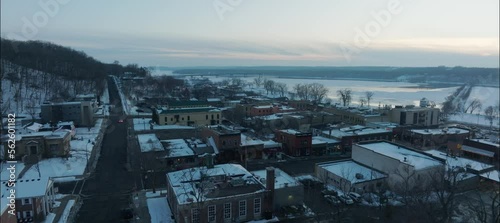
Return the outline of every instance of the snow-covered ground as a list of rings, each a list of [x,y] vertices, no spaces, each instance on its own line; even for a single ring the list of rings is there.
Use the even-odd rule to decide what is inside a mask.
[[[143,118],[145,119],[139,118],[135,118],[134,120],[133,118],[134,127],[134,131],[139,131],[150,130],[150,124],[151,118]],[[171,125],[153,125],[153,129],[156,130],[176,129],[193,129],[196,128],[191,126]]]
[[[54,220],[56,216],[54,213],[49,213],[44,221],[41,222],[44,223],[53,223]]]
[[[99,119],[96,123],[96,125],[89,130],[88,128],[76,128],[76,139],[70,141],[70,157],[66,158],[54,158],[44,159],[32,166],[25,173],[22,177],[24,179],[35,179],[41,176],[53,177],[56,182],[71,181],[76,180],[75,176],[83,175],[87,164],[87,156],[89,159],[95,144],[91,142],[95,142],[101,127],[103,120]],[[6,177],[8,177],[7,170],[8,164],[2,164],[2,181]],[[16,164],[17,174],[18,174],[24,169],[25,165],[21,163]],[[90,143],[88,143],[90,139]]]
[[[62,214],[60,220],[59,218],[59,223],[64,223],[68,222],[68,218],[72,207],[74,206],[75,202],[75,200],[71,199],[73,200],[69,200],[65,208],[63,213]]]
[[[262,219],[264,220],[259,220],[249,221],[246,223],[266,223],[275,222],[279,222],[279,220],[276,216],[268,220]]]
[[[149,198],[147,199],[147,203],[149,212],[151,219],[151,223],[174,223],[174,220],[170,217],[172,216],[172,212],[169,207],[168,202],[165,196],[160,196],[162,197]]]
[[[382,105],[386,104],[391,105],[418,105],[421,98],[425,97],[431,101],[433,101],[437,104],[444,102],[445,98],[456,90],[459,87],[431,88],[421,88],[417,83],[399,82],[369,81],[353,80],[336,80],[308,79],[274,78],[268,78],[274,81],[287,84],[289,91],[292,91],[294,85],[299,84],[321,83],[327,88],[329,89],[328,97],[332,99],[335,103],[340,101],[335,91],[346,88],[352,89],[353,95],[352,104],[358,104],[359,98],[364,97],[364,92],[369,91],[375,92],[371,103],[372,106],[378,106],[379,102]],[[210,77],[210,80],[214,82],[221,81],[228,78],[226,77]],[[253,82],[255,77],[243,77],[242,79],[248,83]],[[253,88],[260,92],[266,92],[262,89]]]
[[[460,113],[458,114],[450,115],[448,118],[450,122],[454,122],[458,123],[469,124],[477,125],[486,127],[490,127],[490,121],[486,119],[487,118],[483,115],[464,113]],[[498,118],[497,118],[493,120],[493,127],[500,127],[500,122]]]

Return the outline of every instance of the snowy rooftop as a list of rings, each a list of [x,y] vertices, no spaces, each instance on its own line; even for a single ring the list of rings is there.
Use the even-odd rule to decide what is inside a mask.
[[[481,177],[487,178],[489,179],[500,183],[500,175],[498,170],[492,170],[492,171],[481,174]]]
[[[297,130],[291,129],[283,129],[285,130],[280,130],[280,132],[281,132],[294,135],[301,134],[307,134],[305,133]]]
[[[285,172],[280,169],[276,168],[275,169],[275,189],[283,188],[288,187],[297,186],[301,185],[299,181],[289,175]],[[252,171],[252,174],[262,183],[265,187],[266,183],[266,170],[259,170],[257,171]]]
[[[440,161],[431,157],[430,155],[426,155],[409,149],[403,146],[393,144],[386,142],[375,142],[371,143],[356,144],[359,146],[366,149],[371,150],[376,153],[387,156],[400,161],[400,162],[404,162],[406,157],[406,163],[412,166],[416,169],[422,169],[435,166],[442,165]]]
[[[472,169],[476,171],[482,171],[493,167],[491,165],[472,160],[466,158],[458,157],[453,157],[449,156],[444,152],[436,150],[429,150],[425,152],[433,156],[438,158],[445,159],[447,164],[447,166],[454,167],[460,167],[467,168],[465,167]]]
[[[194,152],[186,142],[184,139],[173,139],[169,140],[161,140],[161,143],[166,146],[164,148],[170,151],[168,155],[164,157],[166,158],[171,157],[176,157],[193,156]]]
[[[146,119],[138,118],[134,118],[133,120],[134,126],[134,130],[137,131],[150,130],[150,124],[151,118],[144,118]],[[178,129],[193,129],[195,128],[191,126],[171,125],[153,125],[153,129],[156,130]]]
[[[265,105],[263,106],[254,106],[254,108],[261,109],[270,109],[273,107],[270,105]]]
[[[42,178],[24,179],[18,179],[15,184],[15,187],[13,188],[8,187],[7,181],[2,181],[1,184],[2,196],[8,196],[8,190],[15,189],[16,193],[16,199],[23,198],[28,198],[44,196],[48,187],[52,184],[52,180],[47,177]]]
[[[50,131],[34,132],[26,130],[16,131],[16,141],[22,140],[23,137],[34,137],[41,136],[47,138],[63,138],[70,134],[66,131],[53,131],[55,132]]]
[[[327,130],[323,131],[323,134],[328,135],[330,135],[336,138],[341,138],[346,136],[363,135],[375,134],[384,133],[390,133],[393,131],[383,128],[369,128],[363,127],[365,128],[358,128],[360,127],[352,129],[349,128],[335,129],[331,131]]]
[[[485,144],[490,145],[497,147],[499,147],[500,149],[500,144],[496,143],[483,139],[471,139],[471,141],[473,141]]]
[[[456,128],[449,128],[448,130],[442,129],[412,129],[411,132],[424,135],[431,135],[452,134],[466,134],[470,132],[467,130]]]
[[[333,144],[340,143],[340,141],[333,139],[328,138],[320,136],[316,136],[312,137],[313,141],[313,145],[315,140],[322,143],[327,142],[325,143]]]
[[[346,161],[334,162],[322,163],[318,164],[319,167],[324,169],[338,176],[350,181],[352,184],[359,183],[371,180],[385,178],[386,176],[385,174],[376,170],[360,164],[351,160]],[[358,174],[358,177],[355,175]]]
[[[242,133],[241,136],[241,146],[248,146],[259,145],[263,145],[264,143],[265,142],[257,138],[251,137],[247,135]]]
[[[141,152],[149,152],[160,151],[164,151],[164,148],[160,141],[155,134],[139,134],[138,137],[139,145],[140,143]]]
[[[207,98],[207,102],[219,102],[222,100],[219,98]]]
[[[252,174],[239,164],[219,164],[221,165],[216,165],[212,168],[201,167],[185,169],[183,170],[167,173],[167,179],[172,187],[173,191],[176,195],[179,204],[183,204],[197,201],[202,196],[204,201],[215,197],[211,196],[207,195],[215,191],[219,192],[226,188],[218,188],[214,185],[211,187],[207,186],[205,191],[198,190],[196,185],[200,180],[202,175],[209,177],[225,176],[226,178],[237,179],[241,179],[245,181],[246,185],[253,186],[250,190],[235,194],[237,195],[260,192],[264,189],[262,184],[258,182]],[[221,192],[214,198],[220,197],[224,197],[224,193]],[[245,186],[240,187],[230,187],[229,190],[232,188],[245,188]],[[212,182],[206,179],[207,184]]]

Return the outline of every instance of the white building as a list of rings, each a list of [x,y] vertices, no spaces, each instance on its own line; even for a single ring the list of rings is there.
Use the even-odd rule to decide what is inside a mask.
[[[444,170],[444,161],[433,157],[431,155],[421,152],[415,151],[403,146],[384,141],[380,141],[376,142],[368,142],[355,144],[352,149],[352,159],[357,162],[388,174],[387,183],[390,188],[397,186],[406,181],[413,186],[424,186],[428,185],[431,175],[440,171]]]
[[[316,164],[315,171],[316,177],[326,184],[333,186],[345,192],[353,192],[362,193],[375,191],[383,185],[387,176],[386,174],[352,160],[337,161],[320,163]]]

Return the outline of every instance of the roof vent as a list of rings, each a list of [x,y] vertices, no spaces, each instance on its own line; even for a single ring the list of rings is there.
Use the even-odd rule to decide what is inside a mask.
[[[407,157],[404,157],[404,162],[407,162]]]

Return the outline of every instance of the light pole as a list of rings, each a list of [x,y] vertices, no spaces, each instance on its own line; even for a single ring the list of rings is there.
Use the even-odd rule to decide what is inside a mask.
[[[144,128],[144,130],[146,130],[145,123],[145,119],[146,118],[142,117]]]

